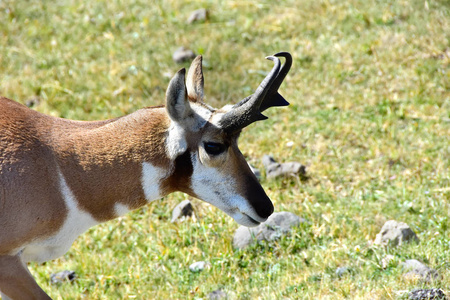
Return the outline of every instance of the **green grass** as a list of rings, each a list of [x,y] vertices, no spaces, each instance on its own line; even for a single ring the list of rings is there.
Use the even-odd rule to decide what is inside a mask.
[[[420,287],[441,287],[450,295],[450,142],[450,7],[447,1],[293,1],[85,1],[59,1],[0,1],[0,94],[20,102],[39,97],[38,111],[67,118],[90,120],[117,117],[145,106],[162,104],[170,74],[187,65],[176,65],[171,58],[174,49],[185,46],[204,56],[205,87],[208,103],[217,106],[234,103],[251,93],[272,66],[264,57],[279,51],[290,51],[294,59],[293,68],[280,90],[292,106],[267,111],[270,120],[252,125],[241,135],[240,148],[253,164],[262,169],[261,156],[271,152],[278,161],[299,161],[307,165],[309,180],[290,178],[270,180],[263,177],[262,183],[278,211],[288,210],[309,221],[276,243],[256,245],[240,252],[232,248],[232,235],[238,225],[219,210],[199,201],[194,201],[197,217],[176,225],[170,223],[171,209],[187,195],[174,194],[121,218],[96,227],[80,237],[64,257],[41,265],[31,264],[31,270],[42,287],[55,299],[200,299],[220,287],[234,299],[405,299],[405,292]],[[394,249],[377,247],[370,244],[385,221],[391,219],[407,222],[422,242]],[[412,258],[420,260],[442,273],[442,279],[429,284],[403,279],[399,262]],[[73,284],[49,285],[49,274],[63,269],[75,270],[79,277]],[[190,12],[201,7],[209,9],[209,19],[205,22],[185,24]],[[195,274],[188,270],[188,265],[199,260],[209,260],[211,268]],[[393,254],[396,259],[387,269],[382,269],[380,260],[387,254]],[[339,278],[334,271],[342,265],[352,270]],[[285,146],[288,141],[294,141],[294,147]]]

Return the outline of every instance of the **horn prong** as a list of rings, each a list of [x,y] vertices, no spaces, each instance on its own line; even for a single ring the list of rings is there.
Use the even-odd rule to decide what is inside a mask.
[[[224,130],[230,132],[234,132],[239,130],[256,121],[267,119],[268,118],[260,113],[271,106],[284,106],[289,104],[282,96],[278,94],[278,89],[286,75],[288,73],[292,63],[292,59],[289,53],[285,52],[279,52],[274,55],[268,56],[265,58],[274,62],[274,66],[258,87],[253,95],[247,97],[232,107],[232,109],[223,115],[219,123]],[[285,62],[281,67],[281,63],[278,57],[285,57]]]
[[[284,57],[285,61],[280,70],[275,80],[272,84],[265,98],[262,103],[260,108],[261,112],[265,110],[270,107],[277,106],[288,106],[289,102],[285,100],[283,96],[278,93],[278,89],[289,71],[292,65],[292,56],[287,52],[278,52],[272,56],[280,57]]]

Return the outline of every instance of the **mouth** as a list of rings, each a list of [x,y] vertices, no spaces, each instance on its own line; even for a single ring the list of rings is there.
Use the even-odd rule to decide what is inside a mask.
[[[245,214],[243,214],[252,225],[254,224],[254,226],[257,226],[261,224],[262,223]],[[250,227],[254,227],[252,226],[247,226]]]
[[[252,217],[244,213],[240,212],[237,212],[231,215],[236,222],[241,225],[248,227],[255,227],[259,225],[267,219],[264,219],[260,218],[260,220],[256,220]]]
[[[216,200],[221,200],[219,199],[213,199],[209,200],[211,201],[203,200],[215,206],[224,212],[229,216],[233,218],[238,224],[248,227],[255,227],[266,221],[267,221],[268,217],[263,217],[259,216],[257,212],[249,204],[245,204],[246,200],[239,196],[240,197],[233,197],[229,200],[224,203]]]

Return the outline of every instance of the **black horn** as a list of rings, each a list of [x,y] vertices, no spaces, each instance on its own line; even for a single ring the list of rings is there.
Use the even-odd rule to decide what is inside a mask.
[[[275,80],[272,84],[269,90],[266,95],[266,96],[261,105],[260,110],[262,112],[270,107],[277,106],[288,106],[289,102],[284,99],[278,92],[279,87],[288,73],[292,65],[292,56],[287,52],[279,52],[273,56],[280,57],[285,57],[285,62],[282,66]]]
[[[278,93],[278,89],[289,71],[292,64],[292,58],[290,54],[286,52],[280,52],[272,56],[267,57],[267,59],[274,61],[274,66],[270,73],[266,77],[257,89],[253,95],[247,97],[232,107],[230,111],[224,114],[219,124],[226,132],[234,132],[243,128],[256,121],[267,119],[261,112],[272,106],[285,106],[290,104]],[[278,57],[285,57],[285,62],[281,68]]]

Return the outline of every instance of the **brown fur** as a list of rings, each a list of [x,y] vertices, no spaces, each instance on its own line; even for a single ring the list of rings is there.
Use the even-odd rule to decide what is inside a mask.
[[[58,183],[58,169],[62,172],[81,207],[99,221],[105,221],[115,217],[114,204],[121,203],[133,209],[146,203],[140,181],[141,175],[141,161],[147,161],[157,166],[166,167],[169,163],[164,147],[164,136],[169,123],[163,108],[146,108],[124,117],[112,120],[95,122],[78,122],[46,116],[6,98],[0,98],[0,227],[2,231],[0,238],[0,255],[9,253],[25,243],[34,239],[49,236],[61,227],[67,213]],[[152,109],[151,118],[147,112]]]
[[[47,300],[51,299],[38,285],[31,276],[27,268],[20,260],[19,256],[0,256],[0,270],[8,270],[7,276],[0,276],[0,290],[12,299],[38,299]],[[17,281],[17,277],[22,280]]]

